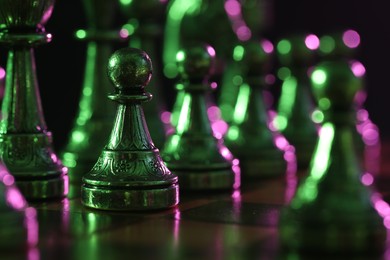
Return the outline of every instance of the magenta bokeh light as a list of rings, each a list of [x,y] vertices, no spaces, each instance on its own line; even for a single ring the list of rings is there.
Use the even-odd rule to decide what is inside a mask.
[[[355,48],[359,46],[360,42],[360,36],[356,31],[352,30],[348,30],[344,32],[342,38],[345,45],[350,48]]]
[[[305,39],[305,44],[307,48],[311,50],[315,50],[319,48],[320,44],[320,40],[319,39],[316,35],[312,34],[308,35]]]

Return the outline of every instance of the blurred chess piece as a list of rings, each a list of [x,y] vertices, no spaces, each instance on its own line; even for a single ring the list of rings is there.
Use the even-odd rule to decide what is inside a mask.
[[[50,17],[54,6],[54,0],[14,1],[6,0],[1,2],[0,9],[1,16],[0,21],[0,42],[9,48],[5,92],[2,107],[2,114],[0,128],[0,150],[2,160],[15,179],[18,187],[27,200],[57,198],[64,197],[68,192],[68,180],[67,169],[57,157],[52,148],[52,135],[48,130],[44,118],[44,113],[42,109],[36,73],[34,47],[41,44],[49,42],[52,38],[51,34],[45,32],[44,26]]]
[[[265,78],[271,67],[271,61],[272,53],[263,47],[260,41],[250,41],[243,45],[243,54],[241,60],[238,64],[241,68],[243,81],[240,87],[231,124],[227,133],[224,138],[227,146],[240,161],[242,177],[242,179],[259,178],[280,176],[286,172],[286,163],[284,156],[283,147],[277,147],[276,143],[282,136],[277,136],[270,130],[268,114],[263,93],[266,87]],[[286,147],[288,142],[283,142]]]
[[[209,79],[212,74],[213,67],[215,60],[215,50],[208,44],[193,43],[179,51],[176,55],[180,74],[182,78],[183,88],[183,100],[181,104],[180,113],[175,132],[169,136],[163,150],[162,155],[166,164],[179,178],[181,190],[190,190],[194,191],[205,190],[233,190],[240,187],[240,179],[239,164],[224,144],[222,139],[218,139],[214,134],[211,127],[207,112],[208,108],[207,96],[210,89]]]
[[[0,248],[2,255],[8,253],[14,255],[11,253],[28,254],[28,251],[36,246],[38,242],[38,227],[37,216],[35,208],[29,206],[27,202],[16,186],[14,178],[8,171],[2,162],[0,162],[0,224],[1,231],[0,236],[1,241]]]
[[[315,63],[315,56],[314,52],[319,46],[319,40],[317,36],[313,34],[304,35],[300,34],[291,36],[287,38],[279,40],[276,46],[278,59],[280,65],[278,69],[278,77],[282,79],[282,87],[281,92],[277,106],[277,114],[273,121],[273,126],[285,136],[290,144],[294,146],[297,159],[297,163],[298,169],[305,169],[309,166],[318,136],[318,125],[313,121],[312,116],[315,109],[315,103],[311,89],[311,83],[308,75],[311,68]]]
[[[115,109],[108,101],[106,96],[111,87],[111,85],[107,77],[107,61],[112,53],[112,45],[116,42],[122,40],[125,35],[121,35],[119,30],[112,29],[118,5],[116,0],[82,0],[84,7],[87,20],[88,30],[77,30],[76,37],[80,40],[87,42],[86,58],[83,84],[81,88],[81,92],[77,115],[74,120],[72,128],[68,137],[68,141],[62,150],[61,155],[64,165],[68,167],[71,186],[71,193],[73,193],[73,184],[76,188],[78,192],[83,174],[91,169],[105,144],[105,137],[108,136],[112,127],[112,119],[115,114]]]
[[[372,187],[366,186],[361,182],[363,172],[360,166],[356,152],[354,135],[355,115],[353,111],[353,104],[356,94],[361,88],[361,81],[355,76],[347,61],[334,61],[322,62],[316,66],[311,75],[314,93],[317,100],[327,99],[330,103],[318,102],[320,109],[323,113],[324,118],[317,145],[313,157],[308,176],[301,181],[294,197],[289,205],[282,209],[279,224],[279,232],[282,245],[292,250],[315,252],[322,255],[339,253],[350,256],[354,255],[361,256],[367,253],[377,252],[380,256],[383,252],[386,241],[387,232],[377,199],[373,197]]]
[[[162,46],[164,29],[166,17],[168,1],[154,0],[135,0],[131,1],[119,1],[121,11],[129,21],[122,27],[128,31],[130,39],[128,46],[141,49],[147,53],[153,62],[154,71],[153,77],[148,85],[150,92],[153,93],[153,99],[144,105],[143,108],[152,139],[157,147],[162,147],[166,139],[166,133],[168,129],[168,125],[164,123],[162,119],[163,113],[167,111],[167,101],[166,92],[163,87],[164,79],[162,61],[162,54],[163,50]]]
[[[365,162],[369,165],[374,161],[372,157],[373,154],[380,154],[374,151],[380,151],[380,136],[379,129],[374,122],[370,119],[369,112],[364,106],[367,96],[365,77],[366,70],[364,65],[358,59],[361,43],[361,39],[359,34],[356,30],[350,29],[346,29],[344,30],[330,32],[321,36],[319,52],[321,60],[326,60],[333,61],[342,60],[349,63],[353,72],[362,82],[363,87],[360,89],[355,97],[354,108],[356,115],[356,129],[355,133],[356,143],[356,147],[358,150],[358,155],[362,158],[369,156],[371,158]]]
[[[141,103],[151,100],[152,95],[144,90],[145,86],[149,83],[152,75],[152,62],[146,53],[139,49],[127,47],[113,53],[108,62],[108,75],[115,88],[115,93],[109,95],[110,99],[118,103],[116,119],[108,142],[104,148],[94,167],[83,178],[83,184],[81,194],[81,200],[85,206],[98,209],[122,211],[131,210],[144,210],[168,208],[177,205],[179,201],[179,194],[178,177],[170,172],[160,157],[159,150],[154,146],[145,120]]]

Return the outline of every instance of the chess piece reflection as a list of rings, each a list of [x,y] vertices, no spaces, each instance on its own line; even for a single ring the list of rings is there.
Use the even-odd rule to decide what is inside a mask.
[[[228,131],[225,137],[225,142],[227,146],[240,161],[243,182],[245,178],[257,178],[279,176],[286,172],[286,163],[283,150],[277,147],[274,140],[276,137],[271,131],[268,126],[269,121],[266,107],[264,103],[263,92],[266,84],[265,77],[271,66],[270,60],[272,55],[266,52],[259,42],[250,41],[244,44],[244,53],[241,59],[240,65],[244,82],[240,85],[238,96],[233,114],[232,122]]]
[[[293,250],[302,250],[315,252],[340,253],[353,253],[380,252],[384,249],[386,238],[386,230],[383,219],[375,209],[371,198],[372,190],[361,182],[362,172],[355,149],[354,129],[355,117],[353,111],[353,101],[357,92],[361,87],[360,80],[355,77],[348,63],[341,61],[321,62],[312,73],[313,90],[317,100],[327,99],[330,103],[319,102],[320,109],[323,113],[324,119],[308,176],[301,182],[294,197],[289,205],[282,210],[280,217],[280,235],[282,244]]]
[[[179,177],[180,186],[182,190],[230,190],[239,188],[240,184],[240,173],[234,171],[239,169],[238,162],[223,143],[223,139],[218,139],[214,136],[207,113],[207,93],[210,89],[208,80],[212,72],[215,56],[215,51],[210,45],[204,44],[190,46],[181,50],[177,53],[178,69],[182,76],[183,88],[183,100],[181,104],[179,119],[174,133],[168,137],[162,153],[163,158],[168,167]]]
[[[309,68],[313,65],[315,60],[314,52],[319,46],[319,41],[317,36],[310,34],[308,35],[295,35],[285,39],[280,40],[277,44],[277,55],[281,66],[278,71],[278,75],[282,78],[283,82],[277,110],[277,115],[274,120],[274,125],[277,130],[280,131],[295,148],[297,160],[297,165],[299,169],[307,169],[310,163],[310,161],[318,136],[317,124],[313,121],[312,116],[315,106],[311,89],[311,84],[308,74]]]
[[[8,171],[1,161],[0,164],[0,224],[0,237],[1,241],[0,246],[0,250],[3,254],[8,252],[25,253],[36,246],[38,241],[38,223],[36,217],[36,211],[33,207],[29,207],[25,199],[16,186],[14,178]],[[27,249],[26,252],[23,250]]]
[[[9,48],[5,92],[2,107],[2,113],[0,129],[0,147],[1,157],[8,169],[15,178],[18,187],[26,199],[45,199],[63,197],[68,193],[68,180],[67,171],[52,149],[52,135],[47,129],[41,104],[35,68],[34,47],[50,41],[51,35],[45,32],[44,26],[51,15],[54,4],[54,0],[24,1],[17,1],[5,0],[0,2],[0,29],[0,42]]]
[[[122,40],[119,31],[112,30],[112,26],[115,15],[117,4],[116,0],[109,1],[105,0],[83,0],[87,20],[88,30],[79,30],[76,34],[79,40],[88,41],[83,84],[81,90],[81,95],[78,109],[78,113],[74,121],[72,129],[69,135],[69,139],[61,154],[64,165],[68,167],[71,186],[71,193],[73,193],[73,183],[78,192],[83,174],[91,169],[105,144],[105,138],[110,132],[112,125],[112,119],[115,114],[114,107],[109,104],[106,96],[111,86],[106,74],[106,62],[112,53],[112,43]]]
[[[130,40],[128,46],[141,49],[146,52],[153,62],[153,66],[154,70],[152,79],[148,85],[149,90],[155,97],[143,106],[145,116],[149,129],[153,141],[157,147],[162,147],[165,141],[166,137],[167,126],[163,122],[161,118],[163,113],[167,110],[167,102],[165,94],[162,87],[163,83],[162,56],[162,51],[163,32],[165,23],[166,9],[168,1],[152,0],[135,0],[131,1],[119,1],[120,5],[120,9],[125,15],[129,22],[123,26],[129,33]]]
[[[149,83],[152,73],[152,63],[147,54],[141,50],[129,47],[118,50],[110,58],[108,62],[108,75],[115,88],[115,93],[108,95],[110,99],[118,103],[116,119],[109,140],[91,171],[84,175],[81,195],[82,203],[88,207],[106,210],[142,210],[168,208],[176,205],[179,201],[178,193],[179,189],[177,176],[171,173],[162,160],[158,150],[154,145],[150,136],[141,105],[141,103],[151,100],[152,95],[144,90],[145,86]]]

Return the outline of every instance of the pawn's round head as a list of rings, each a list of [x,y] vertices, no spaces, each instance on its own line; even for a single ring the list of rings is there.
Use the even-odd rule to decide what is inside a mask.
[[[179,73],[180,73],[183,78],[191,80],[198,80],[202,81],[211,75],[213,71],[215,63],[215,52],[214,48],[207,44],[194,44],[182,49],[177,53],[176,58]]]
[[[313,71],[311,75],[311,79],[313,87],[313,92],[318,102],[320,109],[324,111],[328,110],[337,111],[345,111],[350,110],[353,106],[356,93],[362,88],[362,80],[354,72],[347,62],[340,60],[338,61],[329,61],[318,64]]]
[[[109,78],[115,87],[120,92],[142,92],[144,88],[150,81],[152,74],[152,62],[147,53],[139,49],[135,48],[128,47],[120,49],[113,53],[109,59],[108,64],[108,74]]]

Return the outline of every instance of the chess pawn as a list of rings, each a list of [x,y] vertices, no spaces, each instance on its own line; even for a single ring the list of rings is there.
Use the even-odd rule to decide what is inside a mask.
[[[240,65],[244,81],[240,87],[231,124],[225,138],[225,144],[240,161],[242,178],[243,180],[247,178],[260,178],[276,176],[280,176],[286,172],[286,163],[283,150],[277,147],[274,139],[277,137],[271,131],[268,126],[269,121],[268,116],[267,109],[264,103],[263,92],[265,88],[265,76],[270,68],[270,64],[271,54],[266,52],[259,42],[249,41],[244,45],[244,53]]]
[[[110,99],[118,103],[116,119],[109,139],[95,165],[88,173],[84,175],[81,196],[82,203],[88,207],[105,210],[119,210],[117,211],[159,209],[171,207],[177,205],[179,201],[178,193],[179,189],[177,176],[171,173],[162,160],[158,150],[154,145],[150,136],[141,105],[142,102],[150,101],[152,94],[145,92],[144,88],[149,82],[152,75],[152,63],[147,54],[142,50],[128,47],[118,50],[108,60],[108,75],[115,88],[115,93],[108,95]]]
[[[112,119],[115,114],[115,110],[109,103],[106,96],[111,86],[106,74],[106,62],[112,53],[112,45],[116,42],[123,40],[120,35],[119,30],[112,30],[117,4],[117,0],[83,0],[83,3],[87,20],[88,30],[79,30],[76,34],[79,40],[87,41],[87,51],[83,82],[77,115],[75,119],[66,144],[61,153],[63,164],[68,167],[69,171],[70,182],[76,186],[78,192],[83,174],[91,169],[105,144],[105,136],[109,135],[112,125]],[[72,190],[73,185],[71,185],[71,194]]]
[[[0,129],[0,151],[2,160],[15,179],[19,189],[27,200],[58,198],[67,195],[68,189],[68,181],[67,168],[63,166],[52,148],[52,135],[48,130],[45,122],[39,92],[35,67],[34,46],[51,41],[51,35],[45,32],[44,25],[50,17],[54,6],[54,0],[34,0],[20,1],[2,0],[0,4],[0,28],[0,42],[9,48],[5,92],[2,105]]]
[[[153,99],[149,102],[144,104],[143,108],[145,116],[153,141],[157,147],[162,147],[165,141],[168,126],[164,124],[161,118],[163,113],[167,110],[167,102],[165,94],[162,87],[164,78],[163,73],[162,64],[162,44],[164,27],[165,23],[166,9],[168,1],[150,0],[135,0],[131,1],[119,1],[120,5],[120,9],[128,20],[127,24],[122,27],[129,32],[130,37],[129,46],[135,48],[143,49],[153,61],[154,75],[148,86],[150,92],[154,94]]]
[[[278,75],[282,77],[282,88],[277,107],[277,114],[273,123],[275,128],[282,133],[295,148],[298,169],[306,169],[309,165],[310,161],[318,136],[317,124],[313,121],[312,116],[315,107],[315,103],[311,91],[311,85],[308,73],[309,69],[314,63],[314,51],[319,47],[319,41],[317,36],[310,34],[305,36],[301,35],[295,35],[285,39],[280,40],[277,44],[277,55],[280,65]]]
[[[327,99],[330,103],[319,102],[320,109],[325,116],[308,175],[300,183],[296,193],[290,204],[282,209],[279,222],[279,232],[282,245],[294,250],[327,253],[360,253],[383,250],[386,237],[386,229],[384,225],[384,220],[374,208],[371,187],[365,186],[361,183],[362,172],[354,147],[353,131],[355,120],[353,109],[353,100],[357,92],[361,87],[361,81],[355,77],[348,64],[343,61],[331,61],[318,64],[311,75],[316,100]]]
[[[207,113],[207,93],[210,89],[208,81],[212,71],[215,57],[215,51],[210,45],[205,44],[192,46],[183,49],[178,52],[177,57],[178,68],[182,78],[183,88],[183,99],[175,132],[169,136],[163,150],[162,155],[166,164],[179,178],[181,190],[232,190],[240,187],[240,179],[238,162],[223,143],[223,139],[218,139],[214,136]]]

